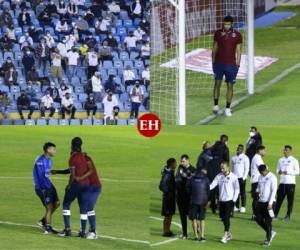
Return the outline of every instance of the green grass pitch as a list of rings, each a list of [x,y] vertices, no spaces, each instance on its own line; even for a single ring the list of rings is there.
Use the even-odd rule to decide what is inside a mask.
[[[190,156],[192,164],[195,164],[202,142],[206,140],[213,142],[223,133],[228,134],[229,138],[230,157],[235,153],[236,145],[240,143],[245,144],[248,134],[249,127],[240,125],[222,126],[214,125],[216,126],[182,127],[165,127],[159,136],[153,139],[151,146],[154,148],[151,159],[151,194],[150,211],[151,217],[162,218],[160,215],[161,207],[161,193],[158,188],[160,177],[160,172],[167,158],[174,157],[179,160],[180,155],[187,152]],[[231,221],[231,230],[233,234],[233,240],[226,244],[220,243],[220,238],[223,234],[223,225],[217,215],[213,215],[210,210],[208,210],[206,222],[206,233],[207,243],[201,243],[191,240],[177,240],[164,244],[152,247],[153,249],[172,250],[178,250],[182,249],[189,250],[195,249],[210,250],[220,249],[233,250],[239,249],[246,250],[257,250],[263,248],[262,243],[265,237],[263,230],[254,222],[250,221],[251,213],[250,192],[250,183],[248,178],[247,183],[247,209],[246,214],[236,214]],[[274,171],[278,160],[282,155],[282,149],[285,144],[291,144],[294,148],[294,153],[295,157],[300,158],[300,129],[296,126],[258,126],[262,135],[267,154],[264,160],[270,169]],[[286,211],[286,200],[283,204],[279,216],[280,220],[273,222],[274,230],[278,233],[271,245],[270,249],[275,250],[289,249],[290,250],[296,250],[300,248],[299,234],[300,226],[300,201],[299,197],[300,189],[298,184],[296,191],[294,209],[291,222],[287,222],[281,221]],[[153,245],[169,239],[161,237],[162,223],[163,222],[149,218],[150,224],[150,241]],[[180,228],[173,225],[173,231],[178,235],[181,233]],[[193,237],[191,223],[189,223],[189,237]],[[177,210],[174,222],[180,223]],[[297,180],[299,183],[299,176]]]
[[[0,207],[0,249],[129,249],[143,249],[148,248],[149,232],[148,220],[149,212],[149,191],[148,174],[144,158],[149,150],[148,140],[138,135],[135,127],[87,127],[83,126],[70,128],[60,127],[9,127],[3,126],[0,130],[0,153],[1,157],[0,164],[0,194],[1,200]],[[40,229],[27,225],[35,225],[44,212],[40,201],[34,192],[34,186],[31,178],[34,159],[41,153],[43,142],[52,141],[57,145],[57,154],[53,159],[53,168],[62,169],[67,167],[70,150],[70,141],[75,136],[81,136],[84,142],[83,149],[91,155],[103,180],[103,191],[96,207],[97,228],[98,234],[108,236],[117,237],[117,239],[100,238],[93,241],[86,240],[74,237],[65,239],[54,235],[44,235]],[[59,197],[62,203],[65,188],[68,178],[67,176],[53,177],[53,182],[57,189]],[[76,200],[72,205],[71,210],[72,214],[71,219],[72,230],[77,232],[80,226],[79,211]],[[63,229],[62,208],[60,207],[53,216],[53,226],[58,229]],[[145,243],[125,241],[118,238],[144,241]],[[25,225],[8,225],[1,222],[6,221]]]

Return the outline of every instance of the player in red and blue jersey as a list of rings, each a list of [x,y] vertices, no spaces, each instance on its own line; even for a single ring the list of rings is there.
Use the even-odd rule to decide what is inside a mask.
[[[59,206],[59,201],[58,196],[56,190],[54,186],[49,178],[51,171],[52,163],[51,159],[56,153],[56,145],[50,142],[46,142],[43,147],[44,153],[36,159],[33,170],[33,178],[35,187],[35,191],[38,196],[46,209],[45,215],[37,224],[44,229],[45,234],[50,233],[57,233],[51,226],[51,219],[54,212]]]

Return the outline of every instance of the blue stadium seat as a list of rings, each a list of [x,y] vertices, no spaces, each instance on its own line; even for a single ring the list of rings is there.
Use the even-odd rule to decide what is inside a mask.
[[[120,60],[115,60],[114,62],[114,66],[113,64],[114,68],[119,69],[123,69],[123,62]]]
[[[39,119],[36,121],[36,125],[43,126],[47,125],[47,124],[45,119]]]
[[[84,90],[83,86],[75,86],[75,93],[78,94],[85,92],[84,91]]]
[[[18,120],[14,120],[14,125],[24,125],[25,124],[24,120],[20,119],[16,119]]]
[[[127,120],[125,119],[118,119],[117,124],[118,125],[128,125],[127,122]]]
[[[75,76],[76,77],[72,77],[71,80],[70,84],[74,86],[80,86],[81,84],[79,77]]]
[[[131,104],[128,100],[127,102],[124,102],[124,107],[125,111],[130,112],[131,110]]]
[[[10,119],[4,119],[0,121],[1,123],[1,125],[12,125],[13,123],[14,122]]]
[[[132,61],[130,60],[125,60],[124,63],[124,68],[127,68],[125,67],[130,66],[132,69],[134,65]]]
[[[113,66],[113,65],[112,61],[107,60],[103,62],[103,68],[108,69],[112,68]]]
[[[58,119],[55,119],[51,118],[50,120],[49,118],[48,125],[54,126],[58,125]]]
[[[35,121],[32,119],[28,119],[25,121],[25,125],[31,126],[35,125]]]
[[[130,59],[133,60],[135,60],[138,56],[139,58],[139,53],[134,51],[133,51],[131,52],[130,53]]]
[[[102,68],[100,70],[100,74],[102,79],[105,78],[107,78],[108,77],[107,70]]]
[[[103,104],[101,102],[97,102],[96,105],[97,105],[97,109],[98,111],[103,110]]]
[[[71,119],[70,121],[70,125],[80,125],[80,120],[78,119]]]
[[[115,68],[111,68],[109,69],[108,70],[108,76],[111,75],[117,75],[117,70]]]
[[[9,91],[9,87],[5,85],[0,85],[0,91],[8,93]]]
[[[143,106],[145,105],[140,105],[139,111],[142,112],[146,112],[147,111],[145,107]]]
[[[60,119],[59,121],[59,125],[61,125],[65,126],[69,125],[69,121],[66,119]]]
[[[76,93],[72,93],[71,96],[72,97],[74,102],[77,102],[78,98],[78,95]]]
[[[121,27],[117,29],[117,34],[120,36],[126,36],[127,35],[127,31],[125,27]]]
[[[124,20],[128,19],[128,15],[127,11],[123,10],[121,10],[119,15],[122,20]]]
[[[137,119],[129,119],[128,121],[128,125],[136,125],[137,123]]]
[[[120,19],[116,19],[114,25],[116,28],[119,28],[123,26],[123,21]]]
[[[83,119],[82,121],[82,125],[92,125],[92,120],[90,119]]]
[[[118,60],[119,59],[119,55],[118,52],[114,51],[111,52],[113,53],[111,53],[113,57],[113,60]]]
[[[12,60],[14,60],[14,56],[13,52],[6,51],[5,53],[4,51],[4,57],[3,57],[5,61],[8,57],[11,57]]]
[[[88,97],[86,93],[80,93],[79,96],[78,100],[81,102],[86,102],[87,98]]]
[[[127,52],[125,51],[121,51],[119,57],[120,59],[124,61],[125,60],[129,60],[129,56]]]
[[[139,70],[145,69],[144,68],[144,64],[142,60],[135,60],[134,63],[134,68],[135,68]]]
[[[103,119],[94,119],[93,124],[94,125],[103,125],[104,123],[103,124]]]
[[[61,104],[57,102],[54,102],[54,105],[55,109],[60,109],[61,108]]]
[[[135,18],[133,24],[135,27],[139,26],[141,22],[141,18]]]
[[[16,93],[20,93],[20,87],[18,86],[11,86],[10,91],[11,93],[15,94]]]
[[[125,92],[126,93],[123,93],[121,94],[119,99],[121,102],[125,102],[129,100],[129,94]]]
[[[80,102],[74,102],[74,105],[77,111],[82,111],[82,103]]]
[[[123,26],[127,28],[134,26],[133,25],[133,23],[131,19],[126,19],[125,21],[124,19]]]

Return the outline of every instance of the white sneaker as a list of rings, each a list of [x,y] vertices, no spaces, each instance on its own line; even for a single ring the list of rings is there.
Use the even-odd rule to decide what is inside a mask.
[[[97,239],[97,237],[96,233],[92,232],[89,232],[87,236],[86,235],[86,239],[93,240],[93,239]]]
[[[236,212],[240,211],[239,208],[238,209],[235,205],[234,208],[234,212]]]
[[[274,231],[272,231],[271,236],[270,242],[272,242],[272,241],[276,235],[277,233]]]
[[[232,235],[233,234],[229,233],[227,235],[227,241],[232,240]]]
[[[225,116],[230,117],[232,116],[232,113],[230,108],[226,108],[225,111]]]
[[[228,238],[228,234],[225,233],[223,237],[221,238],[221,242],[225,244],[227,243]]]
[[[245,207],[241,207],[240,209],[240,213],[245,213],[246,212],[246,208]]]
[[[217,105],[216,104],[213,108],[213,112],[214,114],[218,114],[219,110],[219,106]]]

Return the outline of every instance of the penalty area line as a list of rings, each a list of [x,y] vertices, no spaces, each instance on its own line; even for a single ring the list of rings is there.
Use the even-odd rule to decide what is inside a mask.
[[[106,239],[115,240],[123,241],[137,243],[149,245],[151,243],[148,241],[140,240],[124,238],[122,237],[118,237],[106,235],[101,235],[103,234],[99,235],[98,234],[98,238],[102,238]],[[40,228],[40,227],[36,225],[32,225],[28,224],[18,223],[7,221],[0,221],[0,224],[4,224],[8,225],[17,226],[27,227],[34,228]]]
[[[281,80],[289,74],[300,67],[300,63],[298,63],[286,69],[276,76],[276,77],[262,85],[259,86],[254,94],[263,92],[264,90],[280,81]],[[225,111],[225,108],[224,108],[220,110],[217,115],[215,114],[210,115],[203,119],[197,122],[195,125],[203,125],[207,124],[215,119],[220,115],[223,115]],[[248,94],[246,95],[241,97],[233,102],[231,106],[233,108],[238,106],[243,102],[253,96]]]

